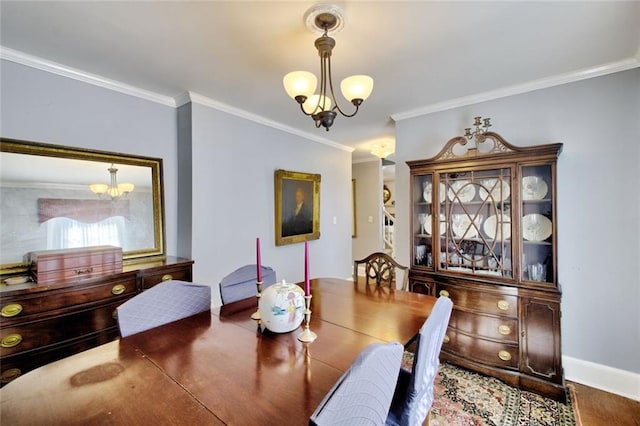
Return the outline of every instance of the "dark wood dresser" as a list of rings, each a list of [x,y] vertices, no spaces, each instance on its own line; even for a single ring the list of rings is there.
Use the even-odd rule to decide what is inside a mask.
[[[3,385],[28,371],[48,363],[115,339],[119,334],[115,308],[138,293],[163,281],[174,279],[192,282],[192,260],[172,257],[125,266],[123,272],[74,282],[61,282],[38,286],[33,283],[0,287],[0,345],[1,381]]]

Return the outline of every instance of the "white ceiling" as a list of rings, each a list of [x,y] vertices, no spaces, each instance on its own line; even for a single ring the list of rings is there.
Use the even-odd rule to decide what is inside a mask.
[[[146,1],[69,1],[0,1],[0,44],[5,48],[162,95],[170,100],[189,92],[320,138],[355,148],[354,159],[368,157],[368,147],[378,138],[394,138],[394,120],[461,104],[638,66],[640,55],[640,2],[485,2],[355,1],[337,2],[347,13],[347,26],[334,36],[333,69],[335,84],[348,75],[365,73],[375,78],[374,91],[355,118],[338,117],[330,132],[315,128],[311,119],[302,115],[297,104],[285,94],[281,78],[289,71],[303,69],[318,74],[319,60],[313,44],[315,37],[303,23],[303,14],[315,2],[301,1]]]
[[[65,185],[74,184],[87,186],[94,183],[110,184],[110,174],[108,170],[112,163],[104,162],[42,156],[30,156],[25,161],[25,154],[2,152],[0,156],[0,185],[8,186],[23,185],[56,185],[61,184]],[[118,183],[133,183],[137,188],[151,186],[152,176],[150,167],[121,164],[113,164],[117,171],[117,177]],[[73,173],[68,172],[73,169]]]

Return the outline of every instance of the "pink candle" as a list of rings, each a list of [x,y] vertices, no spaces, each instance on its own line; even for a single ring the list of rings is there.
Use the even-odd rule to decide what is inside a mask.
[[[304,269],[304,285],[305,295],[308,296],[311,294],[310,291],[309,270],[308,247],[308,243],[309,242],[305,241],[305,248]]]
[[[256,252],[257,280],[258,282],[262,282],[261,260],[260,247],[260,239],[256,237]]]

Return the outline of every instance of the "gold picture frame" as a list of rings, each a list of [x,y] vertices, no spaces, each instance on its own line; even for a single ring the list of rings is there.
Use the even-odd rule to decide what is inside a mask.
[[[277,169],[275,173],[275,242],[277,246],[297,243],[320,238],[320,214],[320,189],[321,175]]]

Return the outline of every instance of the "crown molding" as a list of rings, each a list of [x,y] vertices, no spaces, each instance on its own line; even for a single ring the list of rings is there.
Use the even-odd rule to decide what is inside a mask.
[[[177,106],[181,106],[188,102],[196,103],[205,106],[267,126],[329,146],[348,152],[354,152],[354,148],[340,144],[325,138],[322,138],[310,133],[302,131],[266,118],[229,105],[190,91],[182,94],[175,98]]]
[[[391,115],[391,117],[395,122],[429,114],[502,98],[569,83],[623,71],[635,68],[640,67],[640,58],[629,58],[623,60],[554,76],[531,81],[526,83],[506,87],[495,90],[449,100],[429,105],[416,109]]]
[[[0,58],[9,61],[80,81],[100,87],[168,106],[176,107],[176,102],[174,98],[143,89],[101,76],[77,69],[12,49],[0,45]]]
[[[301,131],[274,121],[231,106],[192,92],[185,92],[174,98],[143,89],[64,65],[9,48],[0,45],[0,59],[6,60],[97,86],[175,108],[190,102],[194,102],[206,106],[252,121],[274,128],[335,148],[349,152],[354,152],[353,148],[317,136],[313,134]]]

